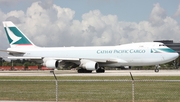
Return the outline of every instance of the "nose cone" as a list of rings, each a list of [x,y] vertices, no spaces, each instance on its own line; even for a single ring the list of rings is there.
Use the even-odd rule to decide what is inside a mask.
[[[176,53],[174,53],[172,57],[174,58],[174,60],[179,57],[179,55],[176,51]]]
[[[179,55],[176,51],[175,53],[172,53],[168,55],[167,59],[170,61],[172,61],[179,57]]]
[[[176,52],[172,53],[169,53],[163,54],[164,63],[166,63],[174,60],[179,57],[179,54]]]

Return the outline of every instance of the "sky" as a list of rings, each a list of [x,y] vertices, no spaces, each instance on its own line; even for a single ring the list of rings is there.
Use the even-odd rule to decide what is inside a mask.
[[[25,35],[36,45],[44,47],[51,47],[74,46],[105,46],[122,44],[136,42],[141,42],[159,40],[172,40],[175,42],[180,42],[180,0],[0,0],[0,22],[5,21],[11,21],[18,26]],[[9,47],[7,39],[5,35],[4,29],[2,24],[0,24],[0,49],[5,49]]]

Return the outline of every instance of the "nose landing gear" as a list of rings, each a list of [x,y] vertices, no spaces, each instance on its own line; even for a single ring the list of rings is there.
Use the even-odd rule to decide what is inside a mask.
[[[159,65],[155,65],[155,70],[154,70],[156,73],[159,72],[160,65],[159,67]]]

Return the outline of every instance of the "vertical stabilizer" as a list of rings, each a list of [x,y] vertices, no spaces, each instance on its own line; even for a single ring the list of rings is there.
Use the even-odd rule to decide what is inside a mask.
[[[27,46],[29,47],[32,46],[30,47],[34,46],[35,48],[35,46],[21,31],[17,28],[19,27],[17,27],[10,21],[4,21],[3,24],[7,37],[10,45],[10,47],[27,47]]]

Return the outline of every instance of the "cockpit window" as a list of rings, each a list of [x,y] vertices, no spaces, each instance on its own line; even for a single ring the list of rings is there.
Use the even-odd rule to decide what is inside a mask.
[[[165,46],[165,44],[159,44],[159,46]]]

